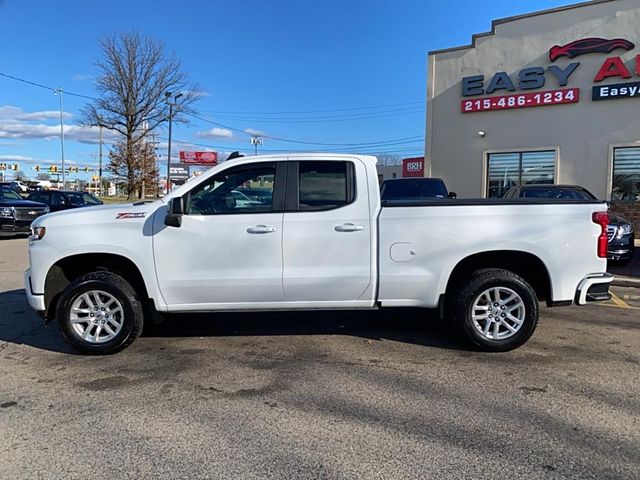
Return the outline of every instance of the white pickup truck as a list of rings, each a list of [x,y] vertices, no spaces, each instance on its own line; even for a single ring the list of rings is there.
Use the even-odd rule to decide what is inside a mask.
[[[440,308],[443,316],[451,320],[477,349],[502,352],[523,345],[533,333],[538,320],[538,300],[543,299],[550,305],[584,304],[609,298],[608,287],[613,277],[606,273],[607,235],[607,204],[595,201],[468,200],[398,201],[381,205],[375,157],[351,155],[295,154],[241,158],[225,162],[154,203],[91,207],[46,215],[33,221],[29,247],[30,267],[24,275],[28,303],[47,320],[58,319],[65,340],[82,353],[101,354],[119,351],[133,342],[142,331],[144,321],[154,321],[165,313],[243,310],[369,309],[391,307]]]

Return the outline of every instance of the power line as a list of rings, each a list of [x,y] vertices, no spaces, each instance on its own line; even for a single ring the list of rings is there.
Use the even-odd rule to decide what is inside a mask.
[[[419,104],[423,105],[425,103],[421,101],[415,101],[413,102],[409,102],[393,104],[370,106],[351,107],[345,108],[331,109],[319,110],[297,111],[265,112],[220,111],[208,111],[204,113],[219,114],[229,114],[252,115],[270,115],[293,114],[304,114],[323,113],[358,110],[373,109],[395,107]]]
[[[55,93],[58,89],[57,88],[45,85],[35,82],[18,77],[0,72],[0,76],[14,80],[23,83],[38,87],[44,89],[48,90]],[[97,98],[64,90],[64,94],[67,95],[83,98],[94,100],[97,100]]]
[[[425,108],[411,108],[413,109],[393,110],[376,112],[364,114],[352,115],[325,116],[309,117],[267,118],[256,118],[225,115],[216,115],[216,117],[220,117],[227,120],[238,121],[247,121],[263,123],[327,123],[334,122],[357,121],[373,119],[393,117],[405,115],[418,114],[424,114]]]
[[[373,145],[381,145],[390,142],[413,139],[424,138],[424,136],[420,135],[376,142],[362,143],[363,142],[347,143],[337,143],[313,142],[276,137],[264,134],[260,134],[264,138],[291,143],[311,145],[328,146],[350,146]],[[196,114],[190,114],[189,116],[196,118],[204,122],[223,128],[246,135],[253,135],[245,130],[219,123]]]

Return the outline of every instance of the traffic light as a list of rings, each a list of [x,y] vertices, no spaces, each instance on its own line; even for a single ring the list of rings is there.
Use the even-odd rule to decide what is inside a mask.
[[[77,167],[71,167],[70,170],[71,172],[78,173],[79,169],[79,167],[75,166]]]
[[[83,170],[85,173],[89,171],[89,167],[87,166],[86,165],[83,169]]]
[[[4,171],[5,169],[6,171],[6,167],[7,167],[5,163],[0,163],[0,170]]]
[[[55,165],[51,165],[49,168],[50,173],[57,173],[58,171],[58,167]]]
[[[40,166],[38,165],[37,164],[34,168],[36,172],[39,172],[40,170]]]
[[[11,166],[11,170],[16,171],[19,169],[19,165],[18,164],[14,164]]]

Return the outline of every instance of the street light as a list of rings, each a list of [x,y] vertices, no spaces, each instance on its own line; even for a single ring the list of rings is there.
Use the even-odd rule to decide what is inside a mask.
[[[169,118],[168,116],[169,124],[168,147],[167,172],[166,193],[169,194],[171,181],[170,180],[171,149],[172,137],[172,128],[173,108],[177,106],[177,100],[182,96],[182,92],[174,95],[170,92],[165,92],[166,101],[169,106]]]
[[[65,190],[66,184],[65,166],[64,149],[64,136],[63,113],[63,89],[60,87],[54,90],[54,94],[59,96],[60,123],[60,128],[61,150],[61,156],[62,176],[63,190]]]
[[[257,135],[252,135],[251,138],[251,144],[254,145],[255,149],[255,153],[256,157],[258,153],[258,145],[262,145],[263,143],[263,139],[261,136]]]

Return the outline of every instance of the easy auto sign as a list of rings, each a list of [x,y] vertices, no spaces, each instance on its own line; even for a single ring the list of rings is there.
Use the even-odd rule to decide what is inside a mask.
[[[573,62],[563,67],[556,65],[527,67],[511,75],[506,72],[497,72],[487,81],[484,75],[479,75],[464,77],[461,83],[461,93],[464,98],[461,102],[461,112],[465,113],[575,103],[580,101],[580,88],[569,86],[571,77],[580,66],[580,62]],[[574,58],[582,55],[594,53],[609,53],[617,49],[630,50],[636,46],[626,39],[585,38],[562,45],[554,45],[549,51],[549,60],[553,62],[562,57]],[[593,101],[617,98],[640,96],[640,81],[614,85],[594,86],[592,96]],[[619,77],[625,79],[633,76],[620,57],[608,57],[603,63],[594,78],[594,82],[600,82],[606,79]],[[550,78],[559,87],[568,87],[549,90],[539,90],[549,83]],[[640,54],[635,59],[635,74],[640,76]],[[492,95],[503,91],[504,95]]]

